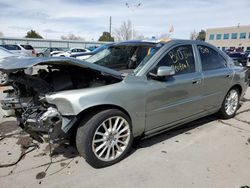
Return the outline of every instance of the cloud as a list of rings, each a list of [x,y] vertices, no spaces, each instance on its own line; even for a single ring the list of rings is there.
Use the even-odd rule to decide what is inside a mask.
[[[9,26],[8,28],[16,30],[25,30],[25,31],[33,29],[31,28],[33,27],[29,27],[15,26]]]
[[[135,29],[141,34],[148,37],[153,36],[159,36],[164,33],[168,32],[169,28],[173,25],[176,31],[171,36],[175,38],[189,38],[191,31],[214,27],[231,26],[241,22],[241,25],[250,24],[246,14],[249,10],[250,6],[249,0],[227,0],[223,1],[217,0],[177,0],[173,1],[167,0],[142,1],[130,0],[126,1],[118,0],[52,0],[27,0],[21,2],[17,0],[1,0],[0,7],[0,11],[1,31],[9,36],[22,37],[25,33],[25,29],[32,28],[36,30],[42,35],[46,34],[48,38],[58,38],[65,33],[73,33],[83,37],[89,40],[93,38],[98,39],[102,32],[108,30],[109,26],[109,16],[112,16],[112,28],[118,28],[123,21],[130,19],[134,24]],[[127,8],[124,4],[128,2],[131,8]],[[134,5],[141,3],[139,9]]]
[[[60,31],[58,31],[50,29],[44,29],[43,32],[46,33],[60,33]]]

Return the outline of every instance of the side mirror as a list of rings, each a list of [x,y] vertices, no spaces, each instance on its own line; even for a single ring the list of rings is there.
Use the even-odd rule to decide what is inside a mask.
[[[158,66],[157,73],[157,77],[162,77],[171,76],[175,74],[175,70],[171,67],[167,66],[160,66],[159,68]]]

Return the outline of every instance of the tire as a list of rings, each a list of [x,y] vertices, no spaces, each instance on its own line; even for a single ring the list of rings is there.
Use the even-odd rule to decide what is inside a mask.
[[[109,109],[97,113],[86,119],[81,122],[78,128],[76,135],[76,146],[78,151],[80,155],[84,157],[87,162],[94,168],[100,168],[112,165],[118,162],[123,159],[127,155],[129,150],[130,150],[133,139],[132,129],[131,125],[131,121],[129,117],[125,114],[119,110],[115,109]]]
[[[233,88],[229,90],[225,97],[221,108],[219,112],[220,117],[224,119],[229,119],[235,116],[236,112],[239,107],[239,103],[240,95],[239,90],[237,88]]]

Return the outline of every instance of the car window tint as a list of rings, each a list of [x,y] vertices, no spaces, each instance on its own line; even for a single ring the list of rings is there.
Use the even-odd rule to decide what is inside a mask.
[[[200,45],[198,45],[198,48],[201,60],[202,68],[203,71],[212,70],[226,67],[226,61],[218,52],[214,50],[209,47]]]
[[[182,45],[184,46],[179,46],[174,48],[165,55],[159,62],[157,67],[162,66],[170,66],[174,68],[175,72],[176,75],[181,74],[190,73],[195,72],[195,62],[194,57],[193,50],[191,45]]]
[[[34,48],[30,45],[21,45],[24,49],[29,50],[33,50]]]
[[[8,50],[21,50],[21,48],[17,45],[3,45],[1,46]]]

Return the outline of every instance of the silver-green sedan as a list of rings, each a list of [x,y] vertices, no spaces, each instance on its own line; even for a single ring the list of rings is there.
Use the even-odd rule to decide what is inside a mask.
[[[7,95],[1,102],[3,110],[10,116],[16,116],[18,124],[35,139],[43,142],[43,135],[47,133],[52,141],[62,141],[68,137],[75,142],[80,155],[84,157],[89,164],[97,168],[108,166],[118,162],[126,156],[135,137],[147,137],[214,113],[219,113],[224,119],[233,118],[239,106],[239,100],[244,94],[248,85],[246,71],[243,67],[235,66],[231,59],[224,53],[216,48],[204,42],[185,40],[171,40],[164,43],[147,43],[137,48],[123,48],[116,46],[106,49],[92,58],[92,62],[81,61],[73,58],[7,58],[0,61],[0,70],[8,74],[8,83],[12,85],[13,89],[6,91]],[[111,62],[118,65],[121,61],[125,63],[124,70],[116,70],[108,68]],[[34,74],[25,74],[24,70],[33,66]],[[136,68],[131,70],[127,65],[132,63]],[[99,65],[93,62],[100,61]]]

